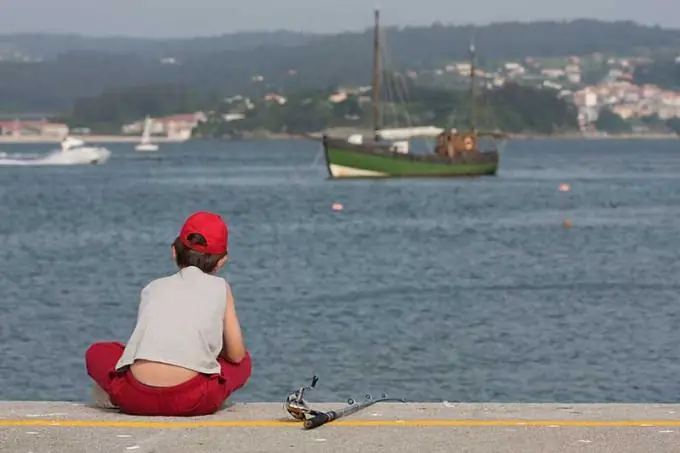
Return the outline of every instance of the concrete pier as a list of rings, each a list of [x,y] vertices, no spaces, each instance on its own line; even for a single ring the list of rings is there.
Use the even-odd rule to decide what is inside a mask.
[[[305,430],[285,412],[281,403],[232,404],[212,416],[191,418],[133,417],[85,405],[65,402],[0,402],[0,451],[4,453],[81,453],[120,452],[148,453],[275,452],[287,451],[304,452],[332,451],[337,452],[520,452],[524,453],[571,452],[680,452],[680,405],[650,404],[533,404],[381,403],[313,430]],[[310,400],[311,407],[323,410],[338,408],[343,404],[315,404]]]

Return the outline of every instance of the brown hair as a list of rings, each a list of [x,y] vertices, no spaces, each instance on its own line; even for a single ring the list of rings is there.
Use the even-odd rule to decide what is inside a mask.
[[[215,269],[219,261],[227,255],[227,253],[219,254],[214,254],[204,253],[191,249],[184,244],[178,236],[173,243],[176,256],[176,264],[181,268],[194,266],[206,273],[212,273]],[[208,244],[206,240],[201,234],[195,233],[191,233],[187,238],[190,243],[204,246]]]

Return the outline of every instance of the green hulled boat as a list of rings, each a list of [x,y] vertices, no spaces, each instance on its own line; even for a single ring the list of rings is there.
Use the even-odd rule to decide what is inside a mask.
[[[440,155],[435,153],[429,154],[402,153],[395,150],[393,145],[381,143],[363,144],[353,144],[341,139],[332,139],[325,136],[323,142],[329,176],[333,178],[386,177],[451,177],[495,175],[498,167],[499,155],[497,151],[478,152],[473,150],[457,153],[452,156]]]
[[[491,139],[508,138],[505,134],[496,132],[486,133],[476,130],[474,123],[475,75],[474,46],[470,45],[470,90],[472,110],[470,117],[470,127],[468,131],[447,130],[438,128],[430,128],[381,129],[379,124],[380,112],[379,104],[380,82],[380,57],[379,12],[375,10],[373,80],[372,84],[373,100],[373,136],[365,138],[357,133],[347,139],[334,138],[324,135],[322,139],[329,178],[421,177],[463,177],[493,175],[497,173],[499,162],[498,148],[493,144],[484,148],[480,144],[480,138],[486,137]],[[408,139],[419,135],[424,129],[429,136],[436,135],[438,142],[431,153],[410,153]]]

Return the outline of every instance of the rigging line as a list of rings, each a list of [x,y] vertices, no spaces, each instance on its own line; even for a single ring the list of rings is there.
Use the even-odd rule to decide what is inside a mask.
[[[386,50],[383,55],[385,62],[385,67],[391,68],[390,73],[390,81],[395,84],[394,91],[396,94],[395,99],[396,97],[397,101],[404,105],[404,115],[406,119],[406,123],[405,127],[412,127],[410,116],[406,105],[406,101],[403,97],[399,91],[399,87],[395,82],[395,75],[399,75],[397,71],[393,70],[392,61],[390,57],[390,53]],[[393,106],[395,117],[400,119],[397,108]],[[383,37],[384,42],[388,41],[384,38]],[[384,31],[386,36],[387,31]]]
[[[324,150],[323,145],[321,145],[319,150],[316,155],[314,160],[310,165],[310,167],[314,167],[316,166],[318,161],[319,161],[319,157],[323,154]]]
[[[404,98],[407,99],[410,97],[409,90],[406,82],[406,78],[402,75],[400,74],[399,80],[401,85],[403,88]]]
[[[386,96],[388,99],[388,107],[393,116],[394,119],[391,127],[399,127],[399,119],[393,98],[393,95],[390,82],[391,77],[388,77],[386,81],[383,85],[385,88]],[[383,126],[384,128],[388,125],[387,121],[383,121]]]
[[[409,98],[408,89],[405,82],[404,77],[401,73],[396,73],[396,89],[400,98],[404,104],[408,104]],[[406,109],[405,113],[408,123],[412,125],[413,123],[408,109]],[[401,87],[404,87],[402,92]]]
[[[394,83],[395,87],[396,96],[398,100],[403,106],[403,113],[406,123],[405,127],[408,128],[414,127],[414,123],[413,118],[410,114],[409,109],[409,91],[405,80],[402,74],[398,71],[392,71],[390,79]],[[382,54],[385,61],[385,67],[393,67],[393,61],[390,57],[390,53],[386,49]],[[420,144],[425,152],[429,151],[427,144],[429,143],[430,147],[434,146],[432,139],[426,137]],[[386,38],[382,38],[382,42],[386,43]],[[386,30],[382,32],[386,34]]]
[[[392,107],[389,101],[390,93],[389,85],[383,77],[385,70],[386,60],[385,56],[386,50],[384,39],[384,31],[380,29],[379,33],[380,47],[379,46],[380,56],[380,72],[379,76],[381,81],[381,88],[384,92],[385,95],[384,102],[381,102],[382,107],[380,112],[381,118],[381,128],[384,129],[386,128],[387,120],[387,110],[386,106]]]
[[[386,70],[389,66],[389,60],[387,56],[388,51],[385,43],[386,41],[386,33],[383,29],[380,33],[381,49],[381,77]],[[386,79],[388,80],[383,80],[382,86],[384,87],[386,96],[388,100],[389,109],[391,110],[393,115],[398,123],[398,117],[394,105],[392,101],[392,91],[390,85],[390,78]],[[387,121],[385,121],[386,109],[382,110],[383,119],[382,127],[386,129]],[[393,125],[392,127],[398,127],[398,125]]]
[[[394,88],[399,101],[405,106],[404,112],[405,118],[406,116],[407,127],[413,127],[413,123],[407,107],[408,101],[407,89],[405,89],[403,93],[400,89],[400,85],[404,84],[401,73],[398,71],[394,70],[391,75],[391,79],[395,85]],[[389,52],[385,52],[386,65],[390,67],[394,67],[393,62],[389,56]]]
[[[313,161],[309,165],[301,166],[295,166],[293,171],[292,178],[293,182],[297,184],[301,183],[303,181],[302,172],[312,170],[317,167],[320,156],[322,156],[324,152],[324,148],[322,144],[321,144],[317,152]]]

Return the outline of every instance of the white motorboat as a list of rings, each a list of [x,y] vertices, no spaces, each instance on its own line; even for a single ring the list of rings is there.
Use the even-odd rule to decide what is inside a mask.
[[[142,136],[140,143],[135,146],[136,151],[146,152],[153,151],[158,151],[159,147],[157,144],[152,143],[150,139],[152,122],[151,118],[147,116],[145,120],[144,130]]]
[[[18,156],[10,158],[6,155],[0,155],[0,166],[31,166],[54,165],[69,165],[100,164],[105,162],[110,156],[110,152],[107,148],[89,146],[82,140],[68,136],[62,140],[60,149],[56,149],[43,156],[27,157],[20,157]]]
[[[42,159],[46,163],[79,164],[97,164],[104,163],[110,156],[110,151],[105,148],[86,145],[84,141],[75,137],[67,136],[61,143],[61,149],[52,152]]]

